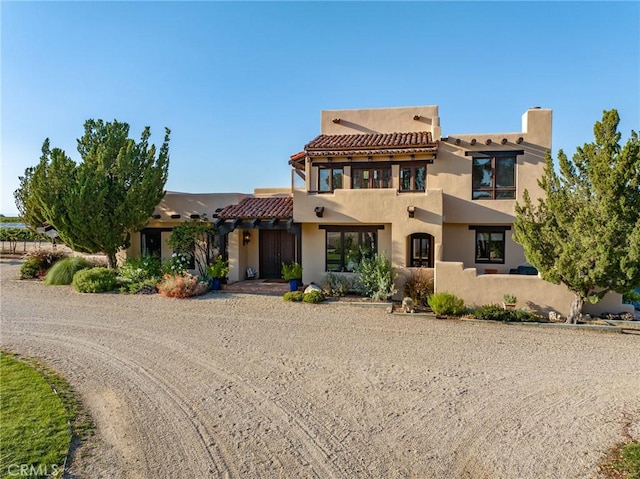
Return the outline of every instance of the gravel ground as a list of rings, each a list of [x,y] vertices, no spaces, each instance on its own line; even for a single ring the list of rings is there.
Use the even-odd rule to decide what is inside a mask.
[[[1,348],[44,359],[74,386],[96,423],[96,434],[77,452],[68,477],[89,478],[401,478],[598,478],[598,464],[608,447],[623,439],[625,428],[640,437],[640,337],[631,335],[433,319],[387,314],[385,309],[341,304],[291,304],[276,297],[223,293],[187,300],[170,300],[158,296],[82,295],[67,287],[48,287],[36,281],[18,281],[18,262],[5,259],[1,264]]]

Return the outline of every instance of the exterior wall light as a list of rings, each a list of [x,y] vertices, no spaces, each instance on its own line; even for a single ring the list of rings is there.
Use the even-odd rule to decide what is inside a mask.
[[[251,237],[251,232],[247,230],[246,229],[243,233],[242,239],[243,245],[246,245],[250,243]]]
[[[407,207],[408,217],[410,218],[414,218],[415,216],[415,206],[409,206]]]
[[[320,206],[314,208],[315,215],[320,218],[321,217],[323,217],[324,211],[324,206]]]

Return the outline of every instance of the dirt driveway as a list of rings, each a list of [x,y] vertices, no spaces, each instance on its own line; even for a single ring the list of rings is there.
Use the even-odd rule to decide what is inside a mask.
[[[628,335],[439,320],[387,314],[384,309],[336,304],[289,304],[276,297],[218,293],[191,300],[168,300],[158,296],[80,295],[68,287],[55,287],[29,281],[17,281],[18,267],[4,261],[1,265],[1,348],[44,359],[76,387],[97,425],[97,433],[72,465],[72,477],[101,478],[207,478],[598,478],[597,464],[607,448],[623,438],[623,424],[630,419],[632,434],[640,438],[640,337]]]

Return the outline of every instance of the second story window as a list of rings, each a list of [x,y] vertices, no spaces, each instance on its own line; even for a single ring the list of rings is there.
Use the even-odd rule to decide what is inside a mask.
[[[400,191],[425,191],[426,187],[426,165],[422,165],[420,166],[412,166],[408,167],[402,166],[400,168]]]
[[[389,188],[391,185],[391,167],[365,168],[356,168],[355,166],[352,170],[352,188],[355,189],[380,188]]]
[[[318,172],[318,179],[319,183],[318,192],[330,192],[343,187],[343,168],[320,168]]]
[[[516,195],[515,175],[516,167],[515,169],[516,161],[515,155],[491,155],[487,152],[487,156],[477,156],[473,158],[472,173],[472,199],[514,199]]]

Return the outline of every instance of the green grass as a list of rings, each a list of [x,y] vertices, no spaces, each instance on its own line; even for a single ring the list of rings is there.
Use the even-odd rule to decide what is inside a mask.
[[[634,442],[623,446],[620,459],[617,465],[619,470],[627,473],[627,479],[640,479],[640,442]]]
[[[63,379],[41,365],[31,360],[28,365],[25,359],[0,351],[0,420],[2,424],[0,431],[0,477],[62,477],[64,463],[72,438],[72,434],[69,421],[78,422],[78,408],[70,388]],[[84,418],[78,425],[81,434],[90,430],[90,422]]]

